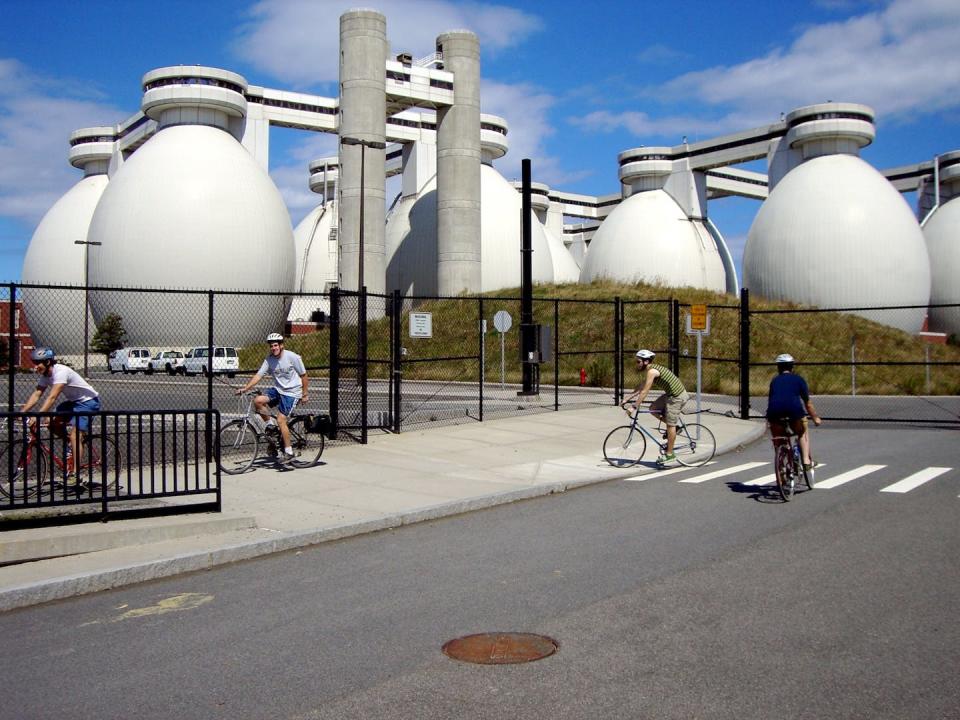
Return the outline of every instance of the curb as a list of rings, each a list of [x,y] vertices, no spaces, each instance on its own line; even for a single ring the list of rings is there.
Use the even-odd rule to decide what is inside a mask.
[[[653,468],[645,468],[642,472],[622,471],[614,475],[587,472],[582,479],[541,484],[503,493],[495,493],[442,503],[401,513],[390,514],[374,520],[345,524],[319,530],[278,534],[271,538],[237,543],[210,550],[182,553],[169,558],[147,561],[53,579],[0,591],[0,612],[196,571],[341,539],[481,510],[609,481],[614,481],[655,473]],[[765,425],[758,423],[750,432],[717,448],[716,454],[720,455],[755,441],[765,434]]]

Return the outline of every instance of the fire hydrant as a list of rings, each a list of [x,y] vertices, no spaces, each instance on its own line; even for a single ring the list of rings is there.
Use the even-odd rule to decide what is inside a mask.
[[[586,384],[587,377],[586,372],[584,368],[580,368],[580,386],[585,386]]]

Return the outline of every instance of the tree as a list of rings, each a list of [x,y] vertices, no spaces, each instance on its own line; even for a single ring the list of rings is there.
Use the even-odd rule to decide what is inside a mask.
[[[112,352],[124,346],[124,340],[127,334],[123,326],[122,317],[112,313],[104,317],[98,326],[91,343],[91,351],[103,353],[108,356]]]

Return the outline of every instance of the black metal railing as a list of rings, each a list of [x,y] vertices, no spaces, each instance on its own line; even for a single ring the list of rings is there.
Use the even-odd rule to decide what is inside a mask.
[[[78,516],[103,518],[127,514],[148,515],[221,510],[221,489],[218,450],[215,440],[221,417],[215,409],[180,410],[105,411],[93,413],[70,413],[74,421],[81,416],[88,418],[88,431],[79,435],[75,444],[70,440],[63,425],[67,418],[59,413],[0,413],[0,511],[18,511],[14,517],[3,517],[3,526],[33,522],[38,516],[25,511],[64,506],[76,506]]]

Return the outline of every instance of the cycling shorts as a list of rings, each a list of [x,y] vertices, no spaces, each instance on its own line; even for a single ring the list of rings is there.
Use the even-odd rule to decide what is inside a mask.
[[[88,400],[80,401],[66,401],[58,404],[56,411],[58,414],[71,415],[76,412],[90,412],[94,413],[99,411],[101,407],[100,397],[96,397]],[[89,432],[91,417],[84,415],[74,415],[68,422],[73,424],[77,430],[85,433]]]
[[[276,388],[268,388],[264,393],[269,399],[268,405],[272,408],[277,408],[280,413],[287,417],[291,415],[299,400],[298,398],[280,393]]]

